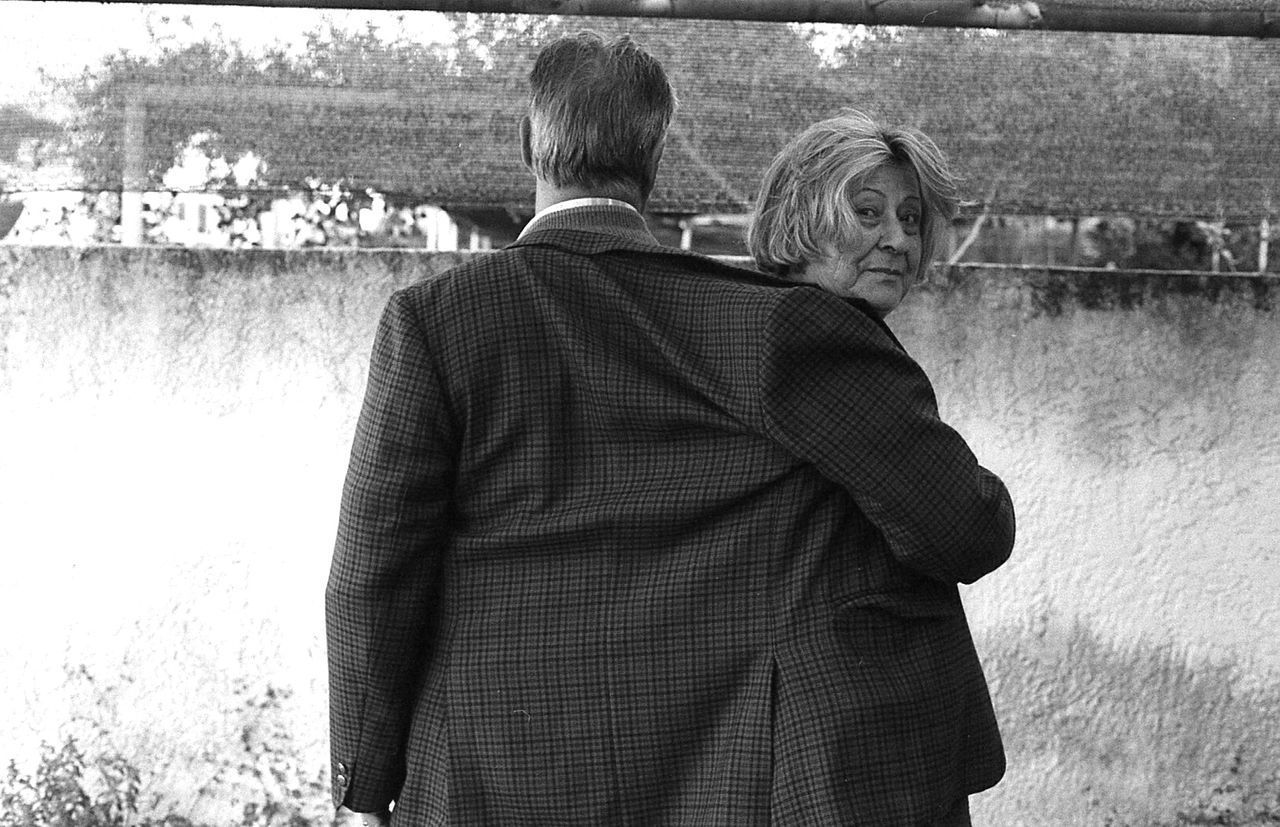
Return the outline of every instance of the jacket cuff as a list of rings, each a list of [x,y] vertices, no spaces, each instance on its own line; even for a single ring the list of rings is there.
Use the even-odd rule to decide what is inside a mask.
[[[396,789],[381,789],[369,786],[371,779],[362,779],[362,783],[357,783],[357,769],[351,761],[335,760],[331,767],[331,789],[332,803],[336,809],[344,807],[355,812],[378,812],[387,810],[398,794],[400,783],[395,784]]]

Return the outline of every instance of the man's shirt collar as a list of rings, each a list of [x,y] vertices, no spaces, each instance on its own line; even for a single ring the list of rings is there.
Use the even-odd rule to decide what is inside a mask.
[[[570,199],[555,203],[539,211],[535,215],[526,225],[519,237],[523,238],[543,218],[572,209],[605,207],[622,208],[632,213],[643,222],[643,217],[633,205],[622,200],[604,197],[585,197]]]

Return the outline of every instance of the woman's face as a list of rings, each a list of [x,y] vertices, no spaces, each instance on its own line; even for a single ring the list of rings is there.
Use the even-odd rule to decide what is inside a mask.
[[[912,168],[903,164],[881,166],[871,172],[857,191],[852,194],[852,203],[857,219],[852,236],[828,247],[827,255],[808,263],[798,275],[799,280],[816,284],[842,297],[862,300],[883,316],[896,308],[915,281],[921,250],[922,200],[917,176]]]

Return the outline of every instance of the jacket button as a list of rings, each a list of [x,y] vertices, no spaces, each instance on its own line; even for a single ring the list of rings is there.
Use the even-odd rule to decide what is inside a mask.
[[[335,780],[338,785],[342,787],[346,787],[348,779],[345,775],[340,773],[336,776]]]
[[[339,773],[347,773],[347,766],[342,762],[337,762],[337,769]]]

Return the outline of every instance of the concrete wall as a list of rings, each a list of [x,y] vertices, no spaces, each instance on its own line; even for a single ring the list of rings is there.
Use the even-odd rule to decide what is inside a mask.
[[[944,417],[969,439],[980,459],[1004,477],[1014,493],[1020,538],[1012,562],[966,594],[978,629],[1039,618],[1084,619],[1115,636],[1173,640],[1205,654],[1229,651],[1280,669],[1280,520],[1280,282],[1273,278],[1015,270],[971,265],[918,289],[890,320],[936,384]],[[0,247],[0,384],[12,405],[97,400],[105,404],[183,400],[208,411],[321,406],[340,428],[357,410],[373,324],[390,290],[460,260],[456,255],[395,252],[203,251]],[[340,431],[328,441],[345,446],[349,433]]]
[[[1269,671],[1280,663],[1280,461],[1280,279],[1147,273],[1100,273],[972,267],[956,272],[956,279],[921,289],[890,319],[938,388],[943,416],[968,438],[981,460],[1002,475],[1011,488],[1019,516],[1019,539],[1012,561],[967,593],[975,625],[986,628],[1022,620],[1083,620],[1109,638],[1175,642],[1196,655],[1235,657]]]
[[[322,603],[340,489],[376,318],[392,289],[460,261],[462,255],[363,251],[208,251],[0,247],[0,547],[9,588],[0,606],[0,661],[6,664],[0,744],[23,756],[68,730],[110,733],[112,743],[164,770],[149,783],[168,793],[196,823],[227,823],[249,780],[212,800],[200,791],[216,766],[245,766],[246,733],[261,731],[266,698],[297,761],[288,765],[321,813],[326,761]],[[943,414],[1012,488],[1020,538],[1011,563],[964,592],[1013,756],[1009,779],[980,803],[981,824],[1098,824],[1098,800],[1142,823],[1164,823],[1217,787],[1232,755],[1257,754],[1256,776],[1271,778],[1276,696],[1250,695],[1234,708],[1223,701],[1280,673],[1280,335],[1277,318],[1278,279],[964,268],[915,292],[890,321],[934,381]],[[1131,703],[1149,674],[1166,685],[1164,699],[1135,719]],[[1204,732],[1162,722],[1203,717]],[[1113,782],[1118,753],[1133,773]],[[1179,663],[1228,665],[1188,673]]]

